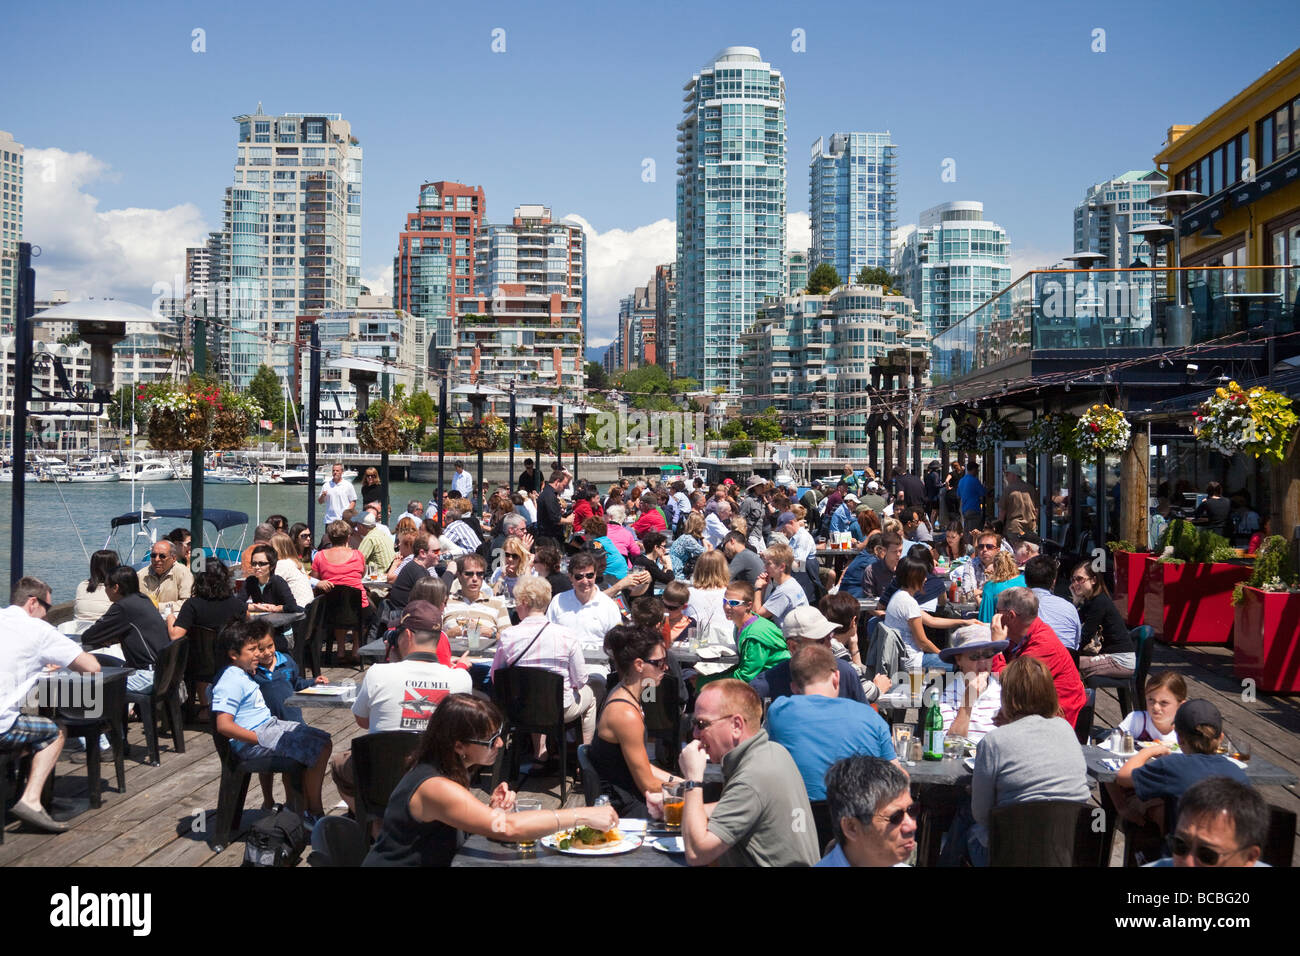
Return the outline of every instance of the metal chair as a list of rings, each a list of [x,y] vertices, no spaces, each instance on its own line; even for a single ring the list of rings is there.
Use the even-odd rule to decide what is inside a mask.
[[[1154,632],[1152,626],[1142,625],[1130,630],[1130,636],[1135,645],[1136,666],[1133,674],[1127,677],[1091,676],[1084,681],[1086,687],[1094,689],[1115,689],[1123,716],[1126,716],[1134,710],[1134,702],[1144,699],[1145,685],[1150,666],[1154,643],[1152,639]]]
[[[232,833],[238,835],[244,806],[252,774],[264,772],[279,772],[287,774],[293,791],[302,794],[303,766],[289,757],[263,757],[250,760],[242,760],[232,747],[231,740],[218,731],[214,713],[210,729],[221,764],[221,774],[216,815],[210,841],[211,848],[217,853],[222,852],[230,842]]]
[[[91,808],[102,806],[100,770],[101,759],[98,739],[102,733],[108,735],[116,772],[117,791],[125,794],[125,774],[124,755],[126,743],[125,722],[127,698],[126,683],[127,673],[120,672],[106,676],[102,674],[59,674],[50,679],[58,685],[53,699],[59,702],[84,701],[82,706],[58,705],[53,710],[53,717],[63,726],[68,737],[79,737],[85,741]],[[77,683],[81,684],[81,689],[74,689]],[[98,691],[93,690],[97,681]]]

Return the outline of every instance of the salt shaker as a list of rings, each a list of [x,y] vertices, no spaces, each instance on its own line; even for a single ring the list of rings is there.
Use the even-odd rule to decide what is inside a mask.
[[[911,747],[909,754],[909,762],[918,763],[924,759],[924,747],[920,737],[912,738]]]
[[[1123,736],[1123,752],[1131,754],[1135,749],[1134,739],[1131,734],[1125,733]]]
[[[1123,731],[1117,727],[1113,729],[1109,739],[1110,749],[1113,753],[1118,753],[1122,751],[1123,745]]]

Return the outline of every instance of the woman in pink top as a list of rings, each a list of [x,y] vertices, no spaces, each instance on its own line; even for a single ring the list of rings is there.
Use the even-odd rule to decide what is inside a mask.
[[[363,610],[369,607],[368,596],[362,584],[366,564],[361,553],[348,545],[351,528],[347,521],[337,520],[328,525],[326,529],[330,546],[317,552],[312,562],[312,573],[318,582],[316,589],[319,593],[328,593],[336,584],[356,588],[361,592]]]
[[[613,505],[606,509],[607,525],[607,536],[622,555],[627,559],[642,554],[642,548],[634,532],[625,527],[623,523],[626,519],[626,513],[623,505]]]

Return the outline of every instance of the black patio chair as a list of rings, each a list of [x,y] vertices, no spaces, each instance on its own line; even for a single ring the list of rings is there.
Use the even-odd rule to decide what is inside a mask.
[[[100,772],[101,760],[99,738],[103,733],[108,736],[116,772],[117,791],[125,794],[125,718],[127,701],[126,672],[113,674],[59,674],[49,679],[58,687],[53,689],[53,699],[60,704],[53,709],[53,718],[63,726],[68,737],[83,738],[86,750],[90,805],[95,809],[102,805]],[[79,700],[85,702],[79,706],[68,703]],[[97,681],[98,692],[91,690]]]
[[[582,775],[581,783],[585,802],[589,806],[594,806],[602,793],[602,784],[601,779],[590,759],[590,745],[582,744],[577,749],[578,764]]]
[[[1090,732],[1094,720],[1096,704],[1096,690],[1090,687],[1085,689],[1085,704],[1080,710],[1076,719],[1075,730],[1077,739],[1081,745],[1088,745],[1090,741]]]
[[[382,819],[393,791],[408,769],[408,759],[418,746],[422,734],[410,731],[390,731],[365,734],[353,738],[351,743],[352,763],[355,785],[355,819],[369,842],[369,822],[373,817]]]
[[[160,717],[166,723],[173,740],[173,750],[177,753],[185,753],[180,685],[186,668],[189,635],[173,641],[159,653],[154,663],[154,687],[148,692],[126,691],[126,704],[135,704],[139,710],[146,742],[147,760],[151,765],[160,765],[158,722]]]
[[[360,867],[367,854],[369,843],[361,826],[355,821],[342,816],[326,816],[319,821],[313,835],[313,844],[322,848],[307,859],[310,865],[328,867]]]
[[[1054,800],[1017,803],[993,809],[990,814],[989,835],[990,866],[999,867],[1053,866],[1069,867],[1074,865],[1078,830],[1081,818],[1086,816],[1088,804]]]
[[[244,760],[235,752],[230,740],[218,731],[214,713],[210,729],[221,764],[221,775],[216,816],[209,843],[214,852],[221,853],[231,841],[232,833],[238,834],[252,773],[279,772],[288,774],[292,794],[301,795],[303,791],[302,780],[304,767],[289,757],[266,757]]]
[[[546,734],[554,738],[560,762],[560,806],[564,805],[567,792],[567,749],[565,731],[563,697],[564,677],[545,669],[514,666],[496,670],[493,679],[494,698],[505,714],[509,732],[508,758],[506,762],[512,781],[517,778],[520,762],[520,738],[527,740],[527,734],[535,733]]]
[[[335,585],[328,593],[315,599],[312,603],[324,602],[318,616],[319,628],[323,640],[325,655],[331,655],[331,643],[337,639],[339,657],[348,639],[353,640],[354,654],[358,654],[362,641],[362,590],[343,585]],[[331,662],[337,664],[337,657],[331,657]]]
[[[657,762],[666,769],[676,772],[677,758],[682,746],[682,719],[684,708],[680,664],[670,655],[669,670],[650,698],[642,701],[646,733],[660,744],[656,752]]]
[[[810,805],[817,836],[818,846],[824,856],[828,847],[835,839],[835,833],[828,800],[823,799],[810,801]]]
[[[187,692],[187,698],[185,702],[185,712],[187,719],[193,719],[206,704],[206,700],[203,695],[197,693],[199,684],[210,685],[220,665],[216,658],[216,643],[218,635],[217,629],[196,625],[187,629],[188,647],[185,667],[183,671]]]
[[[1084,682],[1087,688],[1104,689],[1115,689],[1122,713],[1121,717],[1126,716],[1133,711],[1135,701],[1143,701],[1146,681],[1149,672],[1154,645],[1153,628],[1147,625],[1142,625],[1130,630],[1130,636],[1135,646],[1136,667],[1133,674],[1127,677],[1093,676],[1086,678]]]
[[[321,675],[321,642],[318,634],[321,612],[325,606],[323,600],[316,598],[307,606],[305,619],[294,624],[294,644],[292,656],[299,674],[306,675],[306,667],[310,664],[313,678]]]

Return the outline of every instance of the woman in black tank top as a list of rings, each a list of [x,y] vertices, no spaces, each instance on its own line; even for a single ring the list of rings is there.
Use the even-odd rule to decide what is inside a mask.
[[[601,807],[512,813],[516,796],[504,782],[497,787],[485,807],[469,789],[469,772],[472,767],[492,765],[502,744],[503,720],[496,706],[468,695],[450,695],[438,706],[421,738],[412,766],[392,793],[379,837],[364,861],[365,866],[448,866],[467,832],[506,841],[534,839],[580,825],[606,830],[616,827],[619,818],[612,807]]]
[[[678,782],[682,780],[650,764],[645,745],[645,726],[641,702],[658,687],[668,670],[668,662],[661,635],[645,628],[620,624],[606,635],[605,648],[618,673],[619,683],[608,693],[589,752],[591,762],[601,779],[602,788],[621,815],[636,818],[647,817],[646,792],[659,793],[664,782]]]

